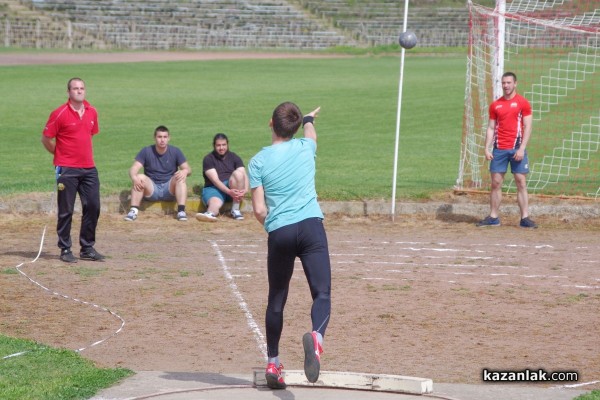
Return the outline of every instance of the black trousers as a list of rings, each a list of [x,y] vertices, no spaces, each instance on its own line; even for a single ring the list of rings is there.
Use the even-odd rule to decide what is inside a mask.
[[[79,237],[79,242],[82,249],[87,249],[95,245],[96,228],[100,213],[100,185],[97,168],[79,168],[57,167],[57,196],[58,214],[57,223],[58,245],[60,249],[68,249],[72,247],[71,232],[72,218],[74,210],[76,195],[79,194],[82,207],[82,219]]]
[[[309,218],[300,222],[282,227],[269,233],[268,240],[268,274],[269,290],[266,314],[266,333],[268,357],[275,357],[279,355],[279,343],[283,329],[284,309],[288,297],[290,281],[292,277],[296,257],[300,258],[309,286],[313,302],[311,312],[312,330],[320,333],[324,336],[330,318],[331,300],[330,296],[331,288],[331,270],[327,238],[322,220],[318,218]]]

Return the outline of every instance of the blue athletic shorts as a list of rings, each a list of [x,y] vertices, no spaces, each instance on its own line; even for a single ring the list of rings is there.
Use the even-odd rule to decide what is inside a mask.
[[[143,198],[149,201],[174,201],[175,199],[174,194],[170,193],[169,188],[170,184],[170,180],[163,183],[158,183],[152,182],[154,187],[153,191],[151,195]]]
[[[508,168],[508,164],[510,164],[512,173],[527,174],[529,173],[529,165],[528,161],[527,150],[525,152],[523,159],[520,161],[516,161],[513,159],[514,155],[517,151],[516,149],[505,150],[493,149],[493,158],[490,162],[490,172],[495,173],[506,173]]]
[[[205,186],[202,191],[202,200],[205,205],[208,205],[210,198],[215,197],[219,198],[223,204],[228,202],[232,202],[234,200],[230,196],[226,194],[214,186]],[[221,182],[226,186],[228,186],[229,181],[227,180]]]

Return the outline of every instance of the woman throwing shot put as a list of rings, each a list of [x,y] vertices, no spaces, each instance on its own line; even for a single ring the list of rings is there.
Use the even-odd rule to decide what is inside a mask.
[[[284,389],[286,385],[282,374],[283,366],[279,359],[279,343],[283,327],[283,313],[288,295],[296,257],[300,258],[309,286],[313,301],[311,311],[312,329],[302,337],[305,355],[304,369],[308,382],[316,382],[319,377],[323,340],[330,316],[331,271],[327,239],[323,224],[323,215],[317,200],[315,185],[315,159],[317,138],[314,121],[320,107],[303,117],[299,107],[289,101],[276,106],[269,124],[272,132],[272,144],[264,148],[252,158],[249,164],[249,173],[253,207],[255,216],[268,233],[268,256],[267,260],[269,291],[266,313],[266,333],[268,360],[265,374],[268,386],[273,389]],[[305,138],[292,138],[302,125]]]

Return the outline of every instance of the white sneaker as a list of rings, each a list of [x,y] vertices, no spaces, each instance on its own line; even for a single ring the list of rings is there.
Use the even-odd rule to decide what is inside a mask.
[[[187,221],[187,215],[185,211],[179,211],[177,214],[177,220],[180,221]]]
[[[126,221],[134,221],[136,218],[137,220],[137,210],[133,208],[129,211],[129,212],[124,219]]]
[[[236,220],[243,220],[244,218],[240,210],[238,209],[236,210],[232,209],[231,212],[231,217]]]
[[[217,222],[218,219],[212,213],[208,211],[204,212],[206,213],[197,213],[196,215],[196,219],[203,222]]]

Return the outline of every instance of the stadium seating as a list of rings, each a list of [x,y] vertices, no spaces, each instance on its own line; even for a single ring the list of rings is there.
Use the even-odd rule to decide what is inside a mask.
[[[35,8],[56,19],[70,19],[75,29],[102,40],[116,48],[139,49],[200,48],[246,48],[250,47],[271,48],[297,48],[320,49],[353,42],[334,29],[320,24],[314,19],[305,17],[301,11],[284,2],[266,0],[254,1],[234,0],[212,1],[187,1],[173,2],[166,0],[138,1],[121,1],[91,0],[85,1],[41,0],[31,2]]]
[[[364,1],[351,3],[346,0],[302,0],[302,5],[316,15],[331,20],[335,26],[350,33],[351,36],[368,45],[384,45],[397,43],[399,33],[403,31],[404,3],[400,1]],[[468,14],[465,7],[421,7],[413,5],[408,9],[407,28],[415,32],[419,41],[419,46],[429,47],[434,46],[466,46],[468,38]]]
[[[337,46],[366,46],[395,44],[403,27],[403,2],[386,0],[351,1],[347,0],[206,0],[120,0],[13,0],[9,2],[28,6],[36,15],[4,16],[0,22],[5,44],[20,47],[63,47],[74,48],[157,49],[252,48],[321,49]],[[466,8],[410,7],[407,26],[417,34],[420,46],[465,46],[467,42],[468,23]]]

